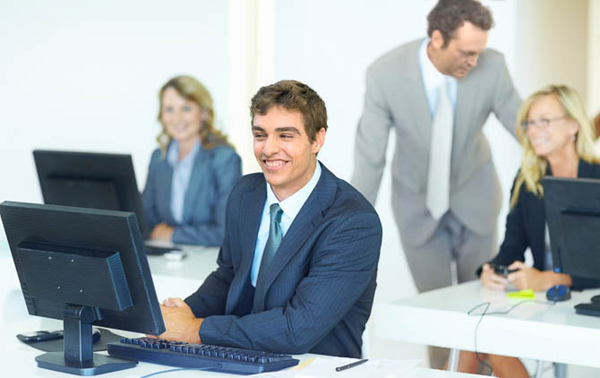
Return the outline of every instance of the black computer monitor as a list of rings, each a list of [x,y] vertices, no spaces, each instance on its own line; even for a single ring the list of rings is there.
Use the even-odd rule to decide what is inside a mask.
[[[48,204],[134,212],[137,216],[142,232],[146,234],[146,229],[141,200],[136,181],[131,155],[81,152],[35,150],[33,153],[43,197],[44,203]]]
[[[134,213],[50,205],[4,202],[0,206],[0,213],[29,314],[64,320],[64,352],[46,353],[35,358],[39,367],[82,375],[94,375],[135,366],[134,362],[92,353],[92,325],[157,335],[165,331],[164,325],[145,253],[142,244],[142,236]]]
[[[564,273],[579,277],[600,279],[600,180],[590,179],[578,179],[551,177],[543,178],[545,212],[550,236],[551,249],[555,271]],[[600,316],[600,304],[580,304],[576,306],[576,313],[589,315]]]

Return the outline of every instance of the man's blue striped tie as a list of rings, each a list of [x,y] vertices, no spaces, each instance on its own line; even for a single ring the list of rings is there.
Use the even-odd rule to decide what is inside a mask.
[[[264,310],[264,287],[267,274],[277,251],[282,241],[282,234],[280,222],[283,211],[277,203],[270,205],[270,226],[268,239],[263,254],[257,279],[254,299],[253,312],[259,312]]]

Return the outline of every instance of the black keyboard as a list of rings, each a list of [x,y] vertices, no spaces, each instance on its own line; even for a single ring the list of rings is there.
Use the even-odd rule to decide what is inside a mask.
[[[199,368],[236,374],[254,374],[275,371],[297,365],[299,361],[288,355],[218,346],[202,344],[191,344],[183,342],[178,342],[147,338],[138,338],[132,339],[124,338],[118,343],[108,343],[108,353],[112,356],[132,360],[188,368]]]

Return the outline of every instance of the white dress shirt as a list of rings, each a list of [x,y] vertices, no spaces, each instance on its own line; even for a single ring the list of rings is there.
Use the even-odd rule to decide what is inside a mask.
[[[171,198],[170,207],[173,218],[177,221],[178,225],[183,223],[184,202],[185,197],[191,176],[195,159],[200,147],[200,141],[196,142],[189,154],[182,160],[179,160],[179,145],[177,141],[173,140],[170,145],[167,152],[167,159],[173,170],[171,186]]]
[[[453,110],[456,110],[457,88],[457,79],[451,76],[444,75],[440,73],[431,61],[427,54],[427,46],[430,40],[428,37],[421,42],[418,55],[419,59],[419,64],[423,80],[423,83],[428,101],[431,116],[433,120],[438,99],[438,88],[446,79],[448,86],[448,95],[452,104]]]
[[[278,203],[283,212],[280,224],[283,238],[297,215],[316,186],[321,175],[322,170],[319,163],[317,162],[315,171],[312,177],[308,183],[294,194],[279,203],[271,187],[267,182],[267,198],[264,205],[256,244],[251,273],[251,283],[255,288],[265,246],[268,240],[270,224],[270,211],[269,209],[271,204]]]

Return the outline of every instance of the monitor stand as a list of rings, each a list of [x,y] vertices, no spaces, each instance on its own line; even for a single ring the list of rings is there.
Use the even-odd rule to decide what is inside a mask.
[[[600,303],[594,301],[590,303],[580,303],[573,307],[576,309],[577,314],[600,317]]]
[[[92,322],[100,319],[99,313],[94,308],[83,306],[67,305],[64,316],[64,352],[49,352],[36,357],[38,367],[51,370],[84,376],[91,376],[131,368],[136,366],[138,362],[121,359],[99,354],[93,353],[92,326]]]

